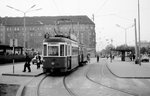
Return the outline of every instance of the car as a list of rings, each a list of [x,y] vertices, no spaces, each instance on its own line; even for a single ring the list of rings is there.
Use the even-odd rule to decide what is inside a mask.
[[[145,55],[144,54],[141,58],[141,62],[149,62],[149,57]]]

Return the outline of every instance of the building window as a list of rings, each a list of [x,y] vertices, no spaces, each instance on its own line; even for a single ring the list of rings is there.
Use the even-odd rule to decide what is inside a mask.
[[[9,30],[10,32],[12,28],[9,28]]]
[[[14,27],[14,31],[16,31],[16,27]]]
[[[38,36],[42,36],[42,33],[39,33]]]
[[[11,34],[9,32],[8,36],[10,39],[11,35],[10,37]]]
[[[92,27],[91,25],[91,29],[94,29],[93,25]]]
[[[32,29],[33,30],[35,30],[34,26]]]
[[[46,27],[46,30],[48,30],[48,27]]]
[[[7,31],[9,31],[9,28],[6,28]]]
[[[19,31],[19,27],[18,26],[17,31]]]

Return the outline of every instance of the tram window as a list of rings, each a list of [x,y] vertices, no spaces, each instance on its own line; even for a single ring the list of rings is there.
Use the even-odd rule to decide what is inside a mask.
[[[78,55],[78,47],[72,47],[72,55]]]
[[[58,56],[58,46],[48,46],[48,55],[51,56]]]
[[[44,45],[44,56],[47,56],[47,45]]]
[[[65,54],[67,57],[67,45],[65,45]]]
[[[60,56],[64,56],[64,45],[60,45]]]
[[[70,46],[68,44],[68,55],[70,55]]]

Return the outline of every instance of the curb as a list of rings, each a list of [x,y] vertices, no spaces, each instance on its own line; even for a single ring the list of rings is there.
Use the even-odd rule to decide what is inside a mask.
[[[125,77],[117,75],[113,72],[109,66],[107,60],[106,62],[106,66],[107,68],[115,77],[125,79],[150,79],[150,77]]]
[[[44,74],[45,73],[42,73],[38,74],[38,75],[33,77],[30,81],[26,83],[21,85],[21,86],[18,90],[16,94],[16,96],[22,96],[23,90],[25,89],[25,85],[28,85],[34,78],[35,77],[39,76],[40,75]]]
[[[43,74],[43,72],[35,75],[33,75],[21,74],[14,74],[4,73],[1,75],[8,76],[19,76],[32,77],[37,77]]]

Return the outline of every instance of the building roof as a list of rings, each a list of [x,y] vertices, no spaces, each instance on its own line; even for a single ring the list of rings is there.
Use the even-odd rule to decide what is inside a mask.
[[[76,23],[83,24],[91,24],[95,25],[93,21],[85,15],[80,15],[82,16],[42,16],[36,17],[38,16],[30,17],[26,17],[26,26],[39,25],[55,25],[57,21],[62,22],[64,21],[67,25],[68,22],[74,24],[72,23],[76,24],[74,23],[78,24]],[[5,18],[0,18],[0,24],[4,25],[5,26],[23,26],[24,22],[23,23],[24,17],[3,17]]]

